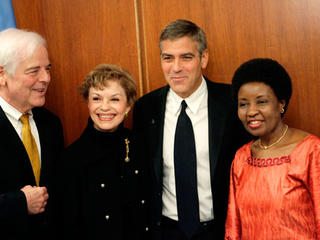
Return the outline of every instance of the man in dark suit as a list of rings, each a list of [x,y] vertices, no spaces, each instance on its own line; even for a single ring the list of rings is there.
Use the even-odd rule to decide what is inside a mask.
[[[134,108],[133,125],[141,148],[143,163],[146,167],[145,171],[148,175],[149,202],[150,206],[152,239],[174,240],[191,239],[197,240],[210,239],[224,239],[224,226],[227,208],[229,184],[229,169],[236,150],[247,141],[248,137],[236,116],[236,110],[232,104],[230,86],[226,84],[216,83],[210,81],[202,75],[202,70],[206,68],[209,58],[205,34],[199,27],[190,21],[182,20],[176,20],[165,27],[161,34],[159,44],[162,69],[168,85],[152,92],[140,98],[136,103]],[[188,145],[190,140],[177,137],[178,125],[183,105],[187,105],[185,111],[192,123],[193,137],[184,138],[194,138],[192,145]],[[177,191],[181,181],[185,183],[185,189],[195,189],[196,198],[181,199],[181,196],[188,196]],[[188,164],[178,163],[177,159],[182,156],[189,159],[189,155],[194,155],[194,167]],[[187,168],[195,168],[195,184],[188,180],[193,177]],[[195,201],[195,205],[184,208],[185,202]],[[189,212],[192,206],[196,209],[196,214]],[[181,168],[183,172],[181,176],[177,168]],[[184,179],[178,179],[186,173]],[[192,215],[198,215],[196,219]]]
[[[51,239],[54,228],[54,203],[54,188],[56,166],[59,155],[63,149],[63,135],[62,126],[58,117],[42,107],[45,102],[45,96],[50,80],[50,64],[45,40],[37,33],[14,29],[8,29],[0,32],[0,233],[1,239],[20,239],[24,238],[39,239]],[[23,123],[22,116],[27,120]]]

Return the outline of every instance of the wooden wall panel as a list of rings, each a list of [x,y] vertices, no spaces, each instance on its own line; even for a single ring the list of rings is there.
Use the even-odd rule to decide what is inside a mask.
[[[259,57],[268,57],[279,61],[287,70],[291,76],[293,83],[293,94],[285,120],[290,126],[297,127],[316,134],[320,137],[320,101],[317,93],[320,88],[320,71],[319,67],[320,57],[320,2],[313,0],[227,0],[217,0],[213,1],[201,0],[188,0],[184,1],[178,0],[142,0],[141,5],[144,21],[145,54],[146,58],[144,65],[148,66],[148,70],[144,84],[144,91],[148,92],[165,84],[165,81],[161,72],[158,44],[158,40],[161,30],[170,22],[179,18],[188,19],[198,24],[206,32],[210,55],[209,63],[206,74],[211,80],[219,82],[230,83],[234,71],[240,64],[249,59]]]
[[[210,55],[209,65],[205,73],[212,81],[230,83],[234,71],[243,62],[254,57],[269,57],[277,60],[287,69],[293,80],[293,95],[285,121],[291,126],[304,129],[320,136],[320,102],[316,91],[320,89],[320,66],[320,0],[218,0],[128,0],[124,1],[116,0],[12,0],[18,27],[38,31],[48,39],[50,57],[53,65],[52,72],[52,81],[48,94],[46,106],[59,115],[63,123],[67,145],[77,138],[85,126],[88,115],[86,104],[77,93],[76,88],[90,70],[99,63],[106,62],[118,64],[132,72],[138,82],[139,96],[166,84],[160,66],[158,41],[161,30],[170,22],[179,18],[184,18],[195,22],[203,28],[207,35]]]
[[[47,39],[48,43],[49,53],[52,64],[52,81],[50,85],[47,97],[46,106],[60,117],[62,121],[64,129],[66,145],[68,145],[78,137],[86,125],[88,114],[87,105],[77,92],[76,87],[82,82],[89,71],[100,63],[110,63],[117,64],[129,70],[134,76],[137,81],[139,80],[139,62],[136,33],[135,14],[135,8],[134,1],[104,0],[34,0],[30,1],[24,0],[12,0],[18,28],[26,28],[39,32]]]

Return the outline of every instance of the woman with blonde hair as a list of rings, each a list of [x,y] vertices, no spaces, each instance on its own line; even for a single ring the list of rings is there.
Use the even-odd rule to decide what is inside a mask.
[[[64,208],[65,215],[64,224],[66,239],[105,239],[116,240],[134,239],[139,240],[144,239],[148,228],[145,222],[144,215],[145,200],[142,195],[141,182],[141,172],[135,159],[134,141],[131,131],[123,126],[123,122],[136,99],[136,84],[130,73],[120,67],[109,64],[101,64],[90,72],[83,83],[79,87],[79,91],[87,102],[90,116],[87,127],[79,138],[67,148],[64,160],[66,164],[64,181],[67,185]]]

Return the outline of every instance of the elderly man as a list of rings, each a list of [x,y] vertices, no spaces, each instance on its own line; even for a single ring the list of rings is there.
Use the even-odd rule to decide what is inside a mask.
[[[32,239],[44,238],[43,234],[48,234],[45,238],[49,238],[53,235],[48,231],[54,229],[53,205],[51,193],[54,189],[55,168],[60,154],[63,149],[63,135],[62,126],[59,119],[49,111],[42,107],[45,102],[45,96],[50,80],[50,63],[46,46],[46,42],[38,33],[15,29],[8,29],[0,32],[0,165],[0,229],[1,239],[17,239],[23,237],[32,237]]]
[[[212,82],[203,76],[202,72],[208,64],[209,56],[205,33],[195,24],[186,20],[176,20],[165,27],[161,34],[159,43],[161,66],[168,85],[152,92],[144,96],[137,101],[134,108],[133,126],[141,146],[141,151],[147,167],[146,172],[150,174],[150,197],[152,224],[151,230],[154,239],[173,240],[191,239],[196,240],[212,240],[224,238],[224,228],[228,199],[228,183],[230,167],[235,151],[246,141],[247,137],[232,105],[230,85]]]

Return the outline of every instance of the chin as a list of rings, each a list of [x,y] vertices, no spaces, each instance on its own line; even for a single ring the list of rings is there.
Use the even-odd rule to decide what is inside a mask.
[[[98,131],[105,132],[112,132],[116,131],[116,130],[118,126],[109,126],[111,125],[106,126],[105,124],[100,124],[94,123],[95,127]]]
[[[110,132],[113,130],[111,128],[97,125],[98,124],[94,124],[94,128],[99,131],[102,132]]]
[[[251,130],[252,129],[247,129],[248,133],[252,135],[252,136],[259,137],[263,136],[264,135],[260,132]]]
[[[41,99],[43,100],[39,100],[32,103],[32,106],[35,107],[42,107],[45,103],[45,99]]]

